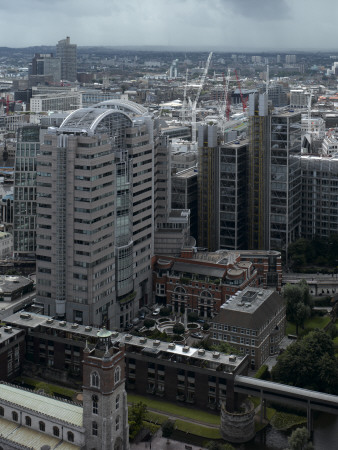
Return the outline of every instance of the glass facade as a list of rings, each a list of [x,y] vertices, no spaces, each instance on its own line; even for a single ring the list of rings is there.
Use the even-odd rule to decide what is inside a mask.
[[[301,217],[301,166],[300,162],[301,142],[301,118],[299,113],[286,113],[271,116],[271,181],[270,248],[281,250],[286,249],[289,243],[300,237]]]
[[[22,127],[18,130],[15,163],[14,188],[14,255],[22,257],[35,257],[36,245],[36,157],[39,153],[40,149],[40,127],[31,125]]]

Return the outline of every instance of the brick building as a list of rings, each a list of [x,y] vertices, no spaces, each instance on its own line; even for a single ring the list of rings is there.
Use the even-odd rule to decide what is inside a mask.
[[[237,356],[203,350],[187,346],[164,342],[131,335],[126,333],[111,332],[111,337],[114,347],[124,348],[126,368],[126,389],[143,395],[150,394],[171,401],[178,401],[204,408],[216,409],[220,407],[221,401],[226,400],[229,409],[234,406],[236,399],[233,389],[234,375],[247,375],[249,360],[245,355]],[[59,380],[75,385],[81,383],[84,368],[82,363],[84,359],[86,364],[86,347],[93,347],[97,339],[99,329],[52,319],[42,315],[17,313],[6,319],[13,328],[25,330],[27,346],[26,361],[26,368],[31,374],[42,377],[47,380]]]
[[[206,252],[193,249],[183,249],[180,257],[156,256],[153,260],[153,289],[155,301],[172,307],[173,311],[182,311],[195,312],[204,317],[211,317],[219,311],[222,304],[231,296],[248,286],[259,286],[263,288],[270,286],[277,290],[281,290],[282,272],[280,252],[256,251],[232,251],[222,250],[215,252]]]
[[[285,302],[279,294],[271,290],[264,290],[248,287],[241,292],[238,292],[223,304],[218,315],[211,320],[211,328],[212,332],[211,336],[213,343],[218,344],[225,341],[236,348],[239,353],[250,357],[251,365],[251,369],[256,369],[261,366],[268,357],[279,353],[279,343],[285,335],[286,319],[286,309]]]

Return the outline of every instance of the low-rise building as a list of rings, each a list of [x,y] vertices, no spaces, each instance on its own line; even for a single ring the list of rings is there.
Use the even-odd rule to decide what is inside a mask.
[[[0,326],[0,380],[9,380],[20,374],[25,354],[25,334],[23,330],[18,329],[14,329],[10,326]]]
[[[174,312],[182,311],[194,312],[203,317],[211,317],[219,311],[222,304],[238,291],[248,286],[254,287],[259,285],[263,288],[270,286],[277,290],[281,289],[282,274],[281,261],[281,256],[279,252],[258,251],[236,251],[220,250],[216,252],[199,251],[195,248],[182,249],[181,257],[161,256],[156,256],[153,261],[153,289],[155,301],[170,306]]]
[[[75,404],[28,390],[4,383],[0,384],[0,447],[7,450],[18,449],[56,449],[73,450],[78,449],[89,450],[95,448],[122,450],[129,450],[129,434],[127,400],[125,389],[125,362],[124,347],[112,343],[110,331],[104,329],[96,332],[94,345],[85,345],[83,352],[83,405]],[[13,336],[22,333],[22,330],[13,331]],[[31,320],[27,315],[25,319],[21,312],[20,317],[24,320]]]
[[[125,348],[126,376],[126,389],[142,395],[150,394],[171,401],[178,401],[195,405],[200,408],[218,409],[224,399],[229,407],[235,403],[233,380],[235,375],[247,375],[249,357],[232,355],[156,340],[120,332],[111,332],[111,340],[115,347]],[[23,312],[14,314],[6,319],[7,326],[25,330],[26,338],[26,370],[45,379],[62,381],[74,384],[79,383],[84,370],[83,361],[86,357],[86,346],[92,347],[97,340],[99,329],[92,327],[55,320],[47,316]]]
[[[213,343],[217,345],[221,342],[227,342],[237,350],[239,354],[246,355],[250,358],[252,369],[256,369],[261,366],[268,357],[279,353],[279,344],[285,334],[286,318],[286,309],[285,302],[281,296],[276,292],[271,290],[264,290],[257,288],[248,287],[241,292],[238,292],[224,303],[221,307],[218,315],[211,320],[211,328],[212,332],[211,337]]]
[[[3,259],[7,257],[11,257],[13,254],[13,236],[11,233],[5,232],[0,232],[0,259]]]

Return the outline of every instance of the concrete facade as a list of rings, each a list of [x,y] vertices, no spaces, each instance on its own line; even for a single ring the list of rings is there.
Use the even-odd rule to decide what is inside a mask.
[[[130,102],[110,101],[93,108],[75,111],[64,122],[60,129],[50,129],[41,148],[41,156],[38,160],[37,193],[40,198],[37,214],[37,299],[45,305],[46,313],[66,318],[70,321],[93,325],[106,323],[108,327],[124,328],[130,323],[137,313],[139,307],[151,301],[151,268],[150,261],[153,245],[153,121],[146,114],[146,110]]]

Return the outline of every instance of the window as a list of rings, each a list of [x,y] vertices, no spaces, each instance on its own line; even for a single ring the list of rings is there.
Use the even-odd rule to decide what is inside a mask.
[[[93,422],[92,425],[92,434],[93,436],[97,436],[98,434],[98,426],[96,422]]]
[[[74,434],[70,431],[68,431],[67,434],[67,440],[70,442],[74,442]]]
[[[41,431],[45,431],[45,423],[42,421],[40,421],[39,424],[39,430]]]
[[[4,408],[2,407],[0,407],[0,416],[4,416]]]
[[[93,395],[92,398],[92,413],[94,414],[98,414],[98,397],[95,395]]]
[[[18,421],[18,413],[14,411],[12,413],[12,420],[14,421]]]
[[[59,437],[60,433],[60,431],[58,427],[56,426],[54,426],[53,429],[53,435]]]
[[[120,408],[119,407],[120,395],[117,395],[116,400],[116,409]]]
[[[25,423],[27,426],[31,426],[32,420],[31,422],[31,417],[27,416],[25,416]]]
[[[117,416],[116,421],[116,431],[120,430],[119,429],[119,424],[120,418],[121,417]]]
[[[115,384],[119,382],[121,377],[121,370],[120,366],[117,366],[114,373],[114,382]]]
[[[98,387],[99,389],[100,385],[100,379],[98,374],[96,371],[91,374],[91,386],[94,387]]]

